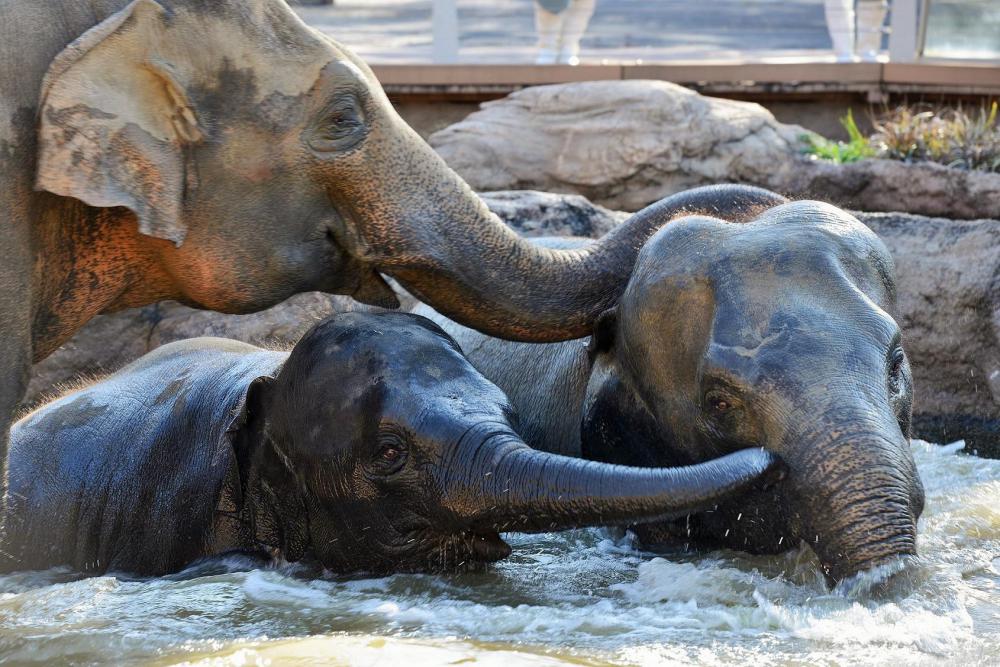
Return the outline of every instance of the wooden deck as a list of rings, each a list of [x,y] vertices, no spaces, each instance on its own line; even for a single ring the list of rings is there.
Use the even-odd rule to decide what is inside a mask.
[[[730,94],[863,93],[877,101],[878,96],[895,93],[962,96],[1000,96],[1000,67],[979,62],[863,63],[802,62],[749,62],[697,61],[650,64],[584,64],[576,67],[559,66],[467,64],[447,65],[415,64],[377,64],[372,67],[388,93],[398,95],[441,95],[449,97],[491,97],[534,85],[599,80],[649,79],[670,81],[710,93]]]

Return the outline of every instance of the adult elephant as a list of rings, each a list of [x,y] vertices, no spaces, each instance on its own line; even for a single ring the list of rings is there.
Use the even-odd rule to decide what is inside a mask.
[[[530,445],[547,451],[636,466],[684,465],[758,445],[781,456],[789,466],[788,478],[771,492],[749,494],[679,522],[635,527],[646,545],[680,542],[775,553],[805,542],[816,552],[826,576],[835,581],[882,566],[892,567],[916,552],[916,522],[923,508],[923,491],[909,447],[912,379],[895,314],[894,266],[886,247],[870,230],[849,214],[825,203],[802,201],[775,206],[743,225],[696,215],[668,223],[645,244],[620,303],[600,317],[590,340],[536,346],[492,339],[434,316],[458,341],[478,369],[504,389],[521,416],[521,433]]]
[[[302,23],[282,0],[48,0],[2,0],[0,8],[0,234],[4,260],[0,265],[0,366],[8,377],[0,389],[0,426],[5,440],[11,417],[25,387],[31,362],[45,357],[95,314],[166,299],[225,312],[248,312],[268,307],[295,293],[314,289],[351,295],[365,302],[391,306],[396,300],[379,273],[387,273],[457,321],[501,337],[528,340],[558,340],[584,334],[595,317],[614,300],[628,275],[594,277],[596,266],[627,266],[650,230],[651,220],[640,218],[586,252],[554,252],[521,242],[395,113],[369,68],[348,50]],[[713,195],[673,200],[675,208],[710,208]]]

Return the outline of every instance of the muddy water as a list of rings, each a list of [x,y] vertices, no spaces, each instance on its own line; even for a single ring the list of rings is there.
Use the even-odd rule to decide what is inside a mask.
[[[409,666],[474,661],[479,665],[621,664],[916,665],[925,664],[1000,665],[1000,462],[960,455],[958,445],[940,447],[914,442],[914,450],[927,492],[926,510],[920,524],[921,562],[883,599],[849,598],[828,593],[808,550],[765,559],[728,552],[660,558],[634,550],[626,538],[613,539],[598,531],[511,538],[515,556],[486,573],[445,576],[404,576],[359,580],[313,578],[293,567],[261,570],[235,559],[208,564],[177,577],[143,581],[111,577],[82,579],[62,570],[0,577],[0,654],[11,664],[57,664],[74,663],[238,665],[372,664]]]

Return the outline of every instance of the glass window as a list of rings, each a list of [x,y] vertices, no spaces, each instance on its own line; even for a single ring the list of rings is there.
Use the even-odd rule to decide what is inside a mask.
[[[988,59],[1000,59],[1000,0],[930,0],[923,56],[933,58]]]

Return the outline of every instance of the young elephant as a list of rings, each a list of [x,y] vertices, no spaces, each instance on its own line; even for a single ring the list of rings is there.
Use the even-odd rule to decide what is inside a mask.
[[[916,521],[923,507],[923,492],[908,445],[912,396],[911,374],[895,319],[894,267],[886,248],[872,232],[846,212],[820,202],[803,201],[771,207],[749,222],[737,224],[709,217],[687,217],[667,224],[643,246],[629,285],[617,307],[602,315],[589,342],[534,345],[500,342],[438,318],[467,352],[474,365],[507,393],[521,417],[522,435],[530,445],[548,451],[637,466],[688,465],[743,448],[760,446],[781,456],[790,465],[787,480],[769,492],[756,492],[680,522],[640,526],[636,532],[645,543],[680,542],[774,553],[806,541],[817,554],[829,579],[838,580],[915,552]]]
[[[453,341],[433,323],[415,315],[348,313],[318,323],[289,353],[269,351],[229,340],[202,338],[166,345],[101,382],[57,400],[19,421],[12,431],[6,516],[6,569],[34,569],[66,564],[87,572],[124,571],[153,576],[174,571],[199,558],[232,550],[255,551],[292,561],[311,557],[333,571],[432,570],[505,558],[510,552],[498,532],[559,530],[573,526],[651,520],[701,508],[749,488],[773,471],[775,458],[757,448],[690,468],[653,470],[592,463],[530,450],[513,432],[506,396],[472,368]]]

